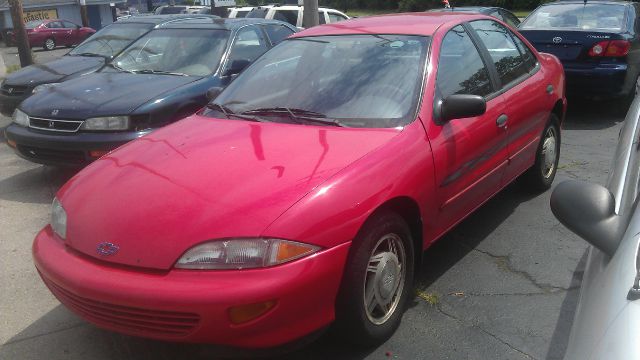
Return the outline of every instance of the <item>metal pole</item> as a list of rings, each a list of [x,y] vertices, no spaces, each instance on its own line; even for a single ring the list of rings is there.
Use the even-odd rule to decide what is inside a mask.
[[[303,5],[304,3],[303,16],[303,28],[309,28],[315,26],[319,24],[318,0],[304,0]]]
[[[28,41],[27,35],[24,24],[24,20],[22,4],[22,0],[9,0],[10,11],[12,16],[13,27],[21,65],[23,67],[33,64],[33,60],[31,50]]]
[[[87,13],[86,4],[86,0],[79,0],[80,6],[80,10],[82,23],[83,27],[87,27],[89,26],[89,22]]]

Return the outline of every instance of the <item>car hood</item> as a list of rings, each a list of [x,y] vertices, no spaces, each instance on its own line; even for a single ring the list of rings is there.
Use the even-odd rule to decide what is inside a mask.
[[[21,109],[31,116],[51,117],[51,110],[57,110],[57,118],[82,120],[91,117],[118,115],[128,115],[140,106],[166,92],[174,90],[181,86],[200,79],[196,77],[150,74],[136,74],[120,72],[100,72],[73,79],[39,92],[28,98],[20,105]]]
[[[37,64],[29,66],[10,74],[6,78],[6,84],[11,85],[26,86],[33,87],[42,84],[60,82],[70,75],[91,72],[98,69],[104,65],[104,58],[98,57],[72,56],[64,56],[60,58],[44,64]]]
[[[157,269],[169,269],[186,250],[206,240],[238,237],[258,237],[280,215],[317,186],[350,164],[399,134],[399,129],[354,129],[324,126],[312,126],[211,119],[196,115],[159,130],[126,145],[97,161],[72,178],[57,194],[68,215],[67,245],[82,253],[114,263]],[[117,253],[107,257],[99,255],[96,249],[101,243],[111,243],[118,247]]]

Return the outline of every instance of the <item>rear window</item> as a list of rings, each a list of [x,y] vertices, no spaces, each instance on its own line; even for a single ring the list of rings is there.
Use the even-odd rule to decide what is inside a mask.
[[[181,14],[186,13],[187,9],[186,7],[180,6],[166,6],[168,7],[164,7],[157,9],[156,14],[164,15],[167,14]]]
[[[269,9],[267,8],[255,8],[249,12],[245,17],[250,18],[265,18],[267,14]]]
[[[626,6],[619,4],[585,4],[555,4],[543,6],[534,11],[519,27],[524,30],[543,29],[560,29],[573,30],[619,32],[623,31],[625,21]]]

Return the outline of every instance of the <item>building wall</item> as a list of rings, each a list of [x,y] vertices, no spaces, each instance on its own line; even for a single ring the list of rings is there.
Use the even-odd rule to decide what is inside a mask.
[[[58,17],[59,19],[68,20],[82,26],[82,21],[80,13],[80,9],[79,5],[59,5],[57,6],[45,6],[41,8],[53,8],[57,9]],[[111,24],[113,21],[111,11],[109,4],[101,4],[100,6],[101,27]],[[3,10],[2,13],[3,24],[0,24],[1,28],[12,28],[13,25],[10,12],[7,10]],[[34,9],[38,9],[36,8],[29,8],[25,10]]]

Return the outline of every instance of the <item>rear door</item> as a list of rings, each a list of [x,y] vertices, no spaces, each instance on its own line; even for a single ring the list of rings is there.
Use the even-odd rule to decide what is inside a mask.
[[[469,32],[463,26],[459,25],[449,31],[444,37],[441,44],[436,79],[436,93],[433,104],[437,104],[453,94],[470,94],[483,96],[487,103],[487,112],[483,115],[471,118],[455,119],[444,122],[438,120],[434,111],[434,120],[427,124],[427,131],[434,154],[435,173],[438,189],[437,194],[440,211],[438,217],[439,225],[446,229],[457,222],[499,190],[506,167],[507,153],[505,128],[498,123],[504,108],[502,97],[498,95],[495,80],[491,75],[490,66],[481,55]]]
[[[553,92],[544,81],[544,75],[540,73],[536,57],[526,45],[508,28],[493,20],[479,20],[468,23],[487,50],[499,81],[499,86],[505,105],[503,113],[507,122],[505,128],[507,132],[508,154],[508,163],[503,184],[508,183],[527,169],[534,163],[536,152],[540,137],[549,116],[548,98]]]
[[[77,44],[81,42],[82,41],[81,36],[79,29],[79,26],[68,21],[62,21],[63,25],[64,26],[66,35],[65,44],[70,45]]]
[[[50,37],[55,40],[56,44],[60,45],[65,44],[66,34],[65,35],[65,30],[62,24],[62,22],[58,21],[53,21],[46,24],[47,32],[50,34],[46,37]]]

